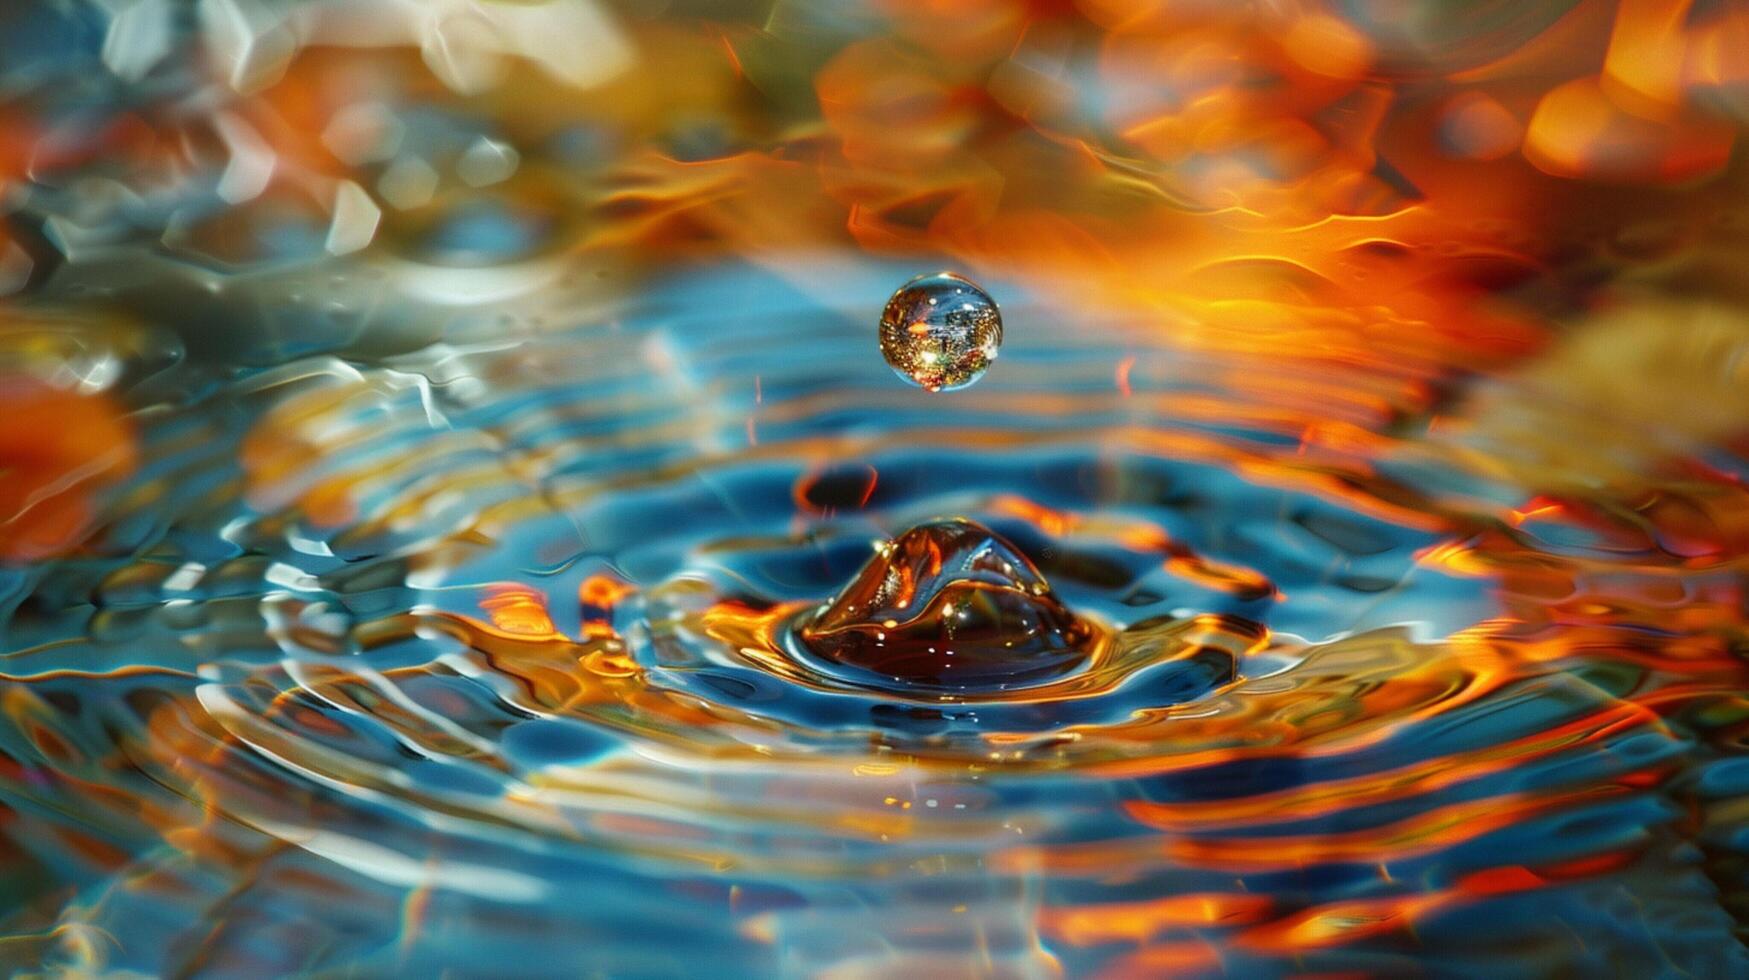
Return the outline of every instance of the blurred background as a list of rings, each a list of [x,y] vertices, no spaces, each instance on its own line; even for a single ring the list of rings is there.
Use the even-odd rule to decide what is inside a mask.
[[[1749,422],[1749,6],[1725,0],[36,0],[0,10],[0,960],[25,973],[192,975],[1284,975],[1301,971],[1732,973],[1749,969],[1749,764],[1743,760]],[[950,696],[844,679],[811,655],[792,627],[910,526],[963,515],[1005,537],[1099,636],[1079,673],[1035,687]],[[882,304],[909,277],[946,268],[978,279],[1004,309],[1003,356],[975,388],[932,396],[891,376],[875,340]]]

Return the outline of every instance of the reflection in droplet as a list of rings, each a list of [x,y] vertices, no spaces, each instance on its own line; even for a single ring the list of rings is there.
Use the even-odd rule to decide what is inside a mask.
[[[880,346],[888,364],[903,378],[930,391],[955,390],[976,383],[996,357],[1002,340],[1001,316],[993,299],[980,286],[957,274],[945,272],[913,278],[897,290],[887,303],[880,322]]]
[[[829,605],[801,630],[804,643],[814,652],[838,664],[921,687],[963,690],[1017,686],[1063,675],[1083,664],[1092,630],[1057,601],[1041,574],[1019,551],[989,529],[961,518],[919,524],[882,549]]]

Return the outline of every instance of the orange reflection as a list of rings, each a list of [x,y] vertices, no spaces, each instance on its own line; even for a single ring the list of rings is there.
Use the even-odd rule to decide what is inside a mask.
[[[0,375],[0,561],[32,561],[67,552],[83,539],[96,513],[94,495],[134,470],[137,455],[132,426],[119,407],[102,395],[84,395],[58,389],[26,375]]]

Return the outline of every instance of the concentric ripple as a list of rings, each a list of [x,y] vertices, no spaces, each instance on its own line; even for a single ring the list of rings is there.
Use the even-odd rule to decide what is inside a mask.
[[[1737,896],[1735,841],[1707,826],[1749,787],[1708,733],[1736,731],[1741,715],[1720,680],[1740,676],[1728,626],[1655,633],[1659,597],[1624,598],[1647,583],[1704,594],[1733,573],[1697,562],[1682,573],[1611,515],[1535,509],[1507,475],[1470,466],[1470,446],[1405,430],[1397,409],[1354,395],[1352,449],[1309,451],[1298,435],[1359,379],[1326,379],[1332,400],[1312,407],[1249,362],[1140,342],[1132,331],[1033,299],[1009,304],[1004,366],[954,403],[898,387],[869,349],[865,310],[894,272],[880,267],[830,283],[830,305],[747,268],[655,284],[649,306],[545,319],[487,330],[460,323],[437,345],[353,362],[315,354],[276,367],[209,375],[190,402],[142,412],[138,474],[118,488],[87,551],[6,572],[8,805],[38,829],[17,873],[82,883],[13,947],[70,969],[170,972],[481,972],[675,974],[707,957],[731,974],[963,970],[1005,974],[1394,970],[1431,949],[1461,973],[1504,954],[1617,969],[1664,957],[1742,967],[1723,894]],[[967,659],[886,657],[882,642],[913,655],[944,635]],[[963,602],[981,603],[966,634],[930,633]],[[115,351],[163,351],[173,338],[135,337]]]

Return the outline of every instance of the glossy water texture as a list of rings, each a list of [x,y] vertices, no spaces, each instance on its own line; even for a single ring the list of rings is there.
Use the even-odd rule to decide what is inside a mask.
[[[883,686],[895,697],[915,696],[936,689],[965,692],[1023,686],[1034,679],[1070,671],[1086,658],[1094,631],[1062,606],[1038,570],[1008,542],[976,522],[957,519],[918,524],[878,551],[839,596],[803,622],[800,641],[816,654],[890,683]]]
[[[1512,956],[1730,962],[1732,920],[1718,898],[1733,852],[1700,846],[1737,791],[1728,745],[1735,660],[1703,619],[1686,635],[1659,610],[1721,587],[1731,573],[1692,567],[1605,515],[1517,517],[1511,488],[1459,469],[1436,443],[1396,447],[1366,466],[1350,454],[1296,455],[1253,396],[1207,387],[1215,366],[1169,350],[1136,362],[1149,387],[1123,397],[1106,373],[1123,335],[1033,306],[1007,369],[949,418],[924,394],[898,391],[866,350],[866,320],[740,271],[659,284],[646,309],[530,332],[513,345],[464,336],[363,369],[323,354],[219,384],[141,430],[141,468],[89,555],[15,569],[9,587],[8,791],[40,875],[87,883],[41,942],[49,962],[149,970],[492,969],[506,955],[545,971],[679,972],[706,954],[737,970],[934,969],[974,956],[1001,972],[1150,968],[1216,948],[1223,967],[1262,970],[1282,956],[1328,968],[1372,968],[1431,951],[1459,969]],[[985,666],[961,683],[935,659],[893,664],[841,636],[902,601],[866,579],[936,560],[918,596],[957,603],[969,588],[1003,590],[971,639]],[[804,363],[765,355],[797,333],[817,358]],[[1024,663],[987,650],[1000,634],[1029,646]],[[928,521],[967,514],[1002,536]],[[1504,602],[1532,612],[1521,626],[1498,621]],[[879,274],[832,290],[866,296]]]
[[[1082,977],[1365,975],[1744,975],[1749,914],[1749,292],[1749,171],[1734,148],[1746,105],[1737,8],[1693,3],[1675,20],[1635,3],[1322,4],[918,3],[845,4],[223,3],[0,8],[0,963],[17,974],[141,976]],[[1002,363],[951,397],[899,382],[877,349],[882,303],[911,274],[964,268],[1002,299]]]
[[[880,348],[888,363],[900,377],[929,391],[951,391],[966,387],[982,377],[996,357],[1002,341],[1001,315],[993,299],[981,288],[958,274],[941,273],[915,277],[898,289],[887,303],[880,320]]]

